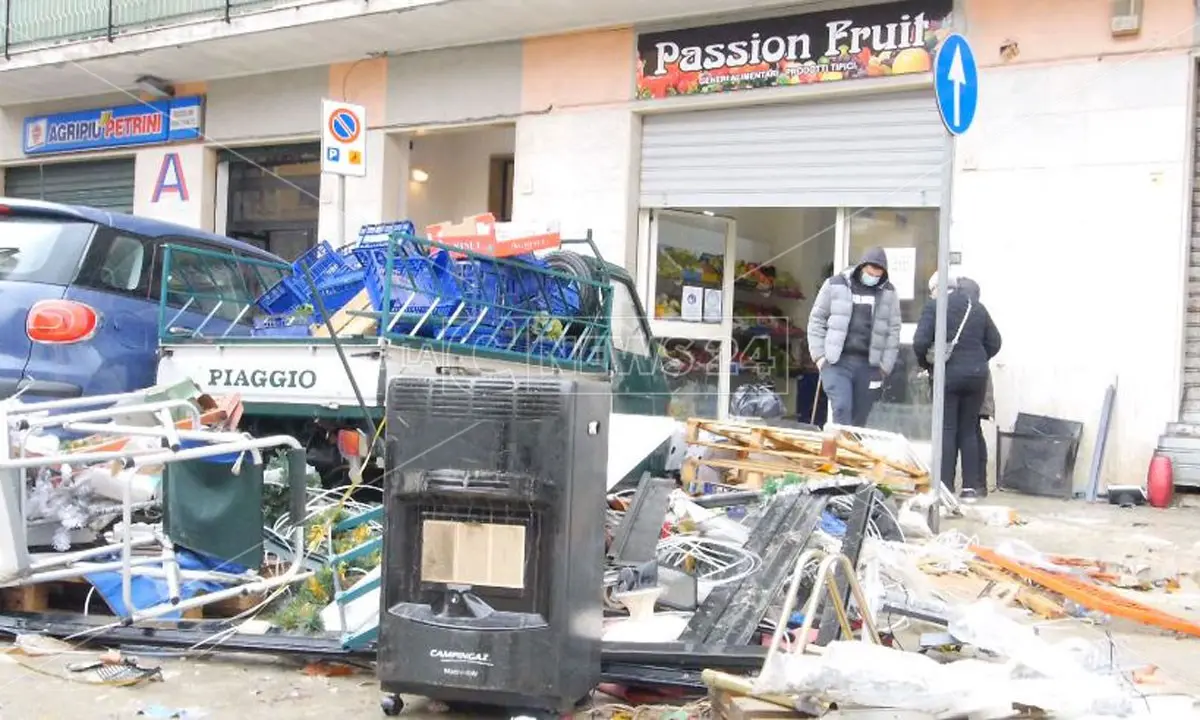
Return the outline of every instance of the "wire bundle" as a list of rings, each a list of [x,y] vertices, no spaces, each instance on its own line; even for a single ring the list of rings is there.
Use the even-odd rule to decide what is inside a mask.
[[[762,560],[760,556],[736,544],[719,540],[704,538],[698,535],[673,535],[659,541],[657,555],[660,564],[687,572],[695,576],[698,581],[714,586],[718,586],[741,581],[761,568]]]

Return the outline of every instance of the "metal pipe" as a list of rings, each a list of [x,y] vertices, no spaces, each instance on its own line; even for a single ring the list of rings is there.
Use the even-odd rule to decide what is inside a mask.
[[[111,43],[114,39],[114,0],[108,0],[107,9],[107,23],[106,38]]]
[[[108,555],[118,551],[123,546],[120,544],[114,544],[68,553],[56,554],[49,559],[31,563],[29,567],[30,571],[37,572],[60,566],[84,561],[97,557]],[[154,536],[145,535],[132,540],[132,544],[136,547],[146,546],[155,543]]]
[[[4,586],[25,586],[76,578],[99,572],[120,572],[124,571],[125,563],[121,560],[115,560],[110,562],[100,563],[78,563],[70,567],[48,571],[22,577]],[[161,558],[156,555],[134,558],[131,563],[134,568],[147,565],[156,565],[161,562]]]
[[[72,422],[63,425],[64,429],[76,432],[96,434],[129,435],[143,437],[163,437],[163,431],[155,428],[107,423]],[[198,430],[178,430],[174,433],[182,440],[194,441],[231,442],[254,437],[247,433],[224,431]]]
[[[180,437],[173,418],[169,410],[162,410],[157,413],[157,417],[165,434],[165,439],[169,448],[173,450],[178,450],[181,446]]]
[[[49,456],[22,457],[15,459],[0,459],[0,469],[23,469],[61,464],[86,464],[119,460],[129,467],[142,467],[170,462],[200,459],[226,454],[249,452],[256,458],[256,464],[261,464],[261,455],[258,450],[270,447],[289,447],[299,450],[302,446],[291,436],[272,436],[267,438],[255,439],[251,438],[174,451],[157,449],[140,452],[111,451],[90,453],[61,453]]]
[[[3,42],[3,55],[6,60],[11,59],[10,44],[11,35],[12,13],[12,6],[13,0],[7,0],[4,4],[5,8],[4,17]]]
[[[17,421],[30,429],[58,426],[73,422],[103,419],[115,416],[137,414],[155,414],[162,410],[187,409],[195,426],[200,424],[200,412],[190,400],[176,399],[136,405],[118,406],[77,412],[63,415],[26,418]]]
[[[168,590],[168,600],[173,604],[177,604],[180,600],[180,570],[172,541],[163,536],[159,541],[162,548],[162,564],[166,577],[166,582]]]
[[[7,405],[6,409],[8,416],[15,416],[40,413],[52,410],[57,410],[80,407],[92,407],[96,405],[116,403],[126,399],[144,401],[147,394],[158,388],[151,388],[145,391],[120,393],[76,398],[58,399],[26,404],[18,403],[0,403]]]

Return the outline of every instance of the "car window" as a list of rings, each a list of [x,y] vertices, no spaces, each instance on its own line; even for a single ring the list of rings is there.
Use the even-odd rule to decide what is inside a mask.
[[[169,306],[206,314],[216,309],[215,317],[230,321],[248,321],[251,313],[245,311],[246,306],[254,301],[256,295],[248,286],[241,266],[231,251],[207,247],[199,243],[166,239],[171,248],[169,272],[163,289]],[[166,256],[165,246],[160,254]]]
[[[239,255],[242,259],[241,272],[247,290],[253,300],[255,300],[281,281],[287,274],[283,266],[276,267],[268,263],[272,261],[249,255]]]
[[[149,294],[149,279],[153,248],[151,240],[105,228],[101,228],[97,233],[89,249],[79,275],[80,283],[99,290],[133,295],[139,298],[147,298]]]
[[[74,280],[83,255],[96,226],[86,222],[68,222],[15,215],[0,215],[0,280],[18,281],[66,285]]]
[[[612,336],[614,350],[633,354],[642,357],[649,357],[651,353],[651,344],[631,288],[623,279],[613,279],[611,286],[613,291],[612,300],[612,315],[613,321]]]
[[[140,239],[118,234],[111,242],[105,257],[99,268],[99,280],[102,285],[115,290],[128,291],[137,291],[145,273],[147,256],[145,245]]]

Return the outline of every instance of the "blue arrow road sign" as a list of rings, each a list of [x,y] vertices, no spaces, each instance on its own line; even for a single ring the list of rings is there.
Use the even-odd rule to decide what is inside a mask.
[[[946,37],[937,53],[934,65],[934,81],[938,107],[944,125],[951,135],[961,135],[969,129],[975,117],[978,103],[978,68],[972,51],[964,36],[957,34],[952,34]]]

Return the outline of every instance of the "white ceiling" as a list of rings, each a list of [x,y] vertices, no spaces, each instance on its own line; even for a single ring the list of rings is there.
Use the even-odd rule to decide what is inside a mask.
[[[217,79],[341,62],[384,51],[394,54],[625,25],[638,25],[729,12],[730,0],[407,0],[405,11],[378,9],[399,3],[386,1],[329,4],[348,8],[337,18],[329,12],[304,14],[306,7],[277,10],[227,23],[217,21],[117,37],[114,42],[89,41],[15,55],[8,62],[0,61],[0,106],[132,89],[137,76],[151,74],[176,82]],[[738,0],[740,12],[801,5],[824,5],[817,0]]]

